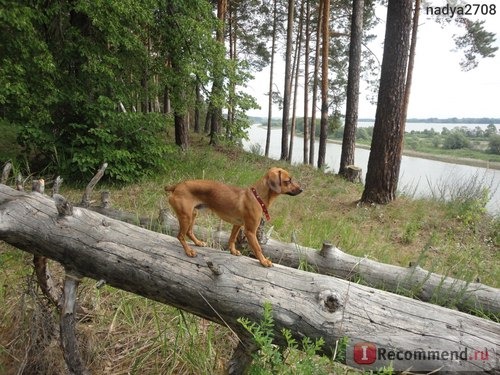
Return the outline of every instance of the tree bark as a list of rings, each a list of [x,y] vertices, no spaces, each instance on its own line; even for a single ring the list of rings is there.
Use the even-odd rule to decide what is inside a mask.
[[[363,18],[364,0],[355,0],[353,3],[352,12],[351,29],[349,55],[349,61],[346,106],[346,113],[340,163],[339,174],[347,179],[347,166],[356,164],[354,159],[355,151],[356,133],[358,117],[359,91],[361,56],[362,37],[363,29]]]
[[[288,148],[289,126],[289,117],[291,93],[292,69],[291,70],[292,58],[292,40],[293,34],[294,14],[295,0],[288,0],[287,40],[286,44],[285,65],[285,79],[284,88],[283,105],[282,128],[282,134],[281,153],[280,160],[288,160]]]
[[[312,92],[312,108],[310,130],[309,164],[314,165],[315,155],[316,122],[317,93],[318,82],[320,54],[321,24],[323,8],[323,1],[319,1],[318,7],[317,18],[318,16],[316,31],[315,56],[315,60],[313,77]]]
[[[187,150],[189,142],[188,139],[188,131],[187,126],[185,120],[185,115],[174,112],[174,119],[175,139],[176,145],[180,147],[183,151]]]
[[[269,86],[268,111],[267,128],[266,139],[265,152],[265,156],[268,157],[270,148],[271,136],[272,115],[273,93],[274,66],[274,62],[276,45],[277,23],[277,4],[278,0],[274,0],[273,15],[273,29],[272,36],[271,59],[270,67]]]
[[[310,43],[310,0],[306,0],[305,21],[305,36],[304,73],[304,108],[303,131],[303,164],[309,164],[309,124],[308,119],[309,105],[309,65]]]
[[[404,129],[401,125],[403,121],[403,107],[405,91],[405,86],[412,20],[413,0],[389,0],[388,6],[384,49],[377,109],[366,178],[366,183],[361,200],[366,203],[386,204],[396,199],[396,191],[399,177]]]
[[[293,153],[294,144],[294,140],[296,132],[296,119],[297,121],[296,112],[297,106],[298,88],[300,68],[300,64],[302,41],[303,29],[304,7],[304,3],[302,3],[300,10],[298,28],[297,33],[297,37],[295,45],[295,49],[294,66],[292,70],[293,74],[294,89],[293,98],[292,121],[291,125],[290,134],[289,149],[288,154],[287,161],[291,162]]]
[[[412,81],[413,74],[417,40],[418,30],[418,25],[420,12],[421,0],[415,0],[415,6],[412,24],[411,41],[409,55],[404,97],[403,106],[402,124],[403,134],[405,128],[410,96]]]
[[[218,142],[218,138],[221,130],[222,113],[222,109],[218,103],[223,94],[223,81],[224,79],[223,74],[220,68],[216,66],[213,73],[214,75],[209,109],[210,113],[210,144],[215,146]],[[224,36],[225,22],[227,10],[227,0],[217,0],[217,17],[219,21],[219,26],[216,31],[216,41],[224,46]]]
[[[82,208],[75,207],[66,214],[59,213],[52,199],[37,193],[19,192],[0,184],[0,239],[23,250],[46,256],[64,265],[65,269],[77,271],[79,275],[99,280],[104,279],[109,285],[175,306],[215,322],[229,326],[236,334],[248,337],[237,320],[241,316],[257,322],[261,319],[263,302],[268,301],[272,304],[277,344],[283,344],[280,333],[282,328],[288,328],[297,339],[307,337],[314,339],[321,337],[325,340],[324,353],[331,354],[340,338],[349,337],[349,343],[346,354],[346,363],[365,369],[377,369],[392,362],[380,356],[371,364],[361,365],[355,361],[355,348],[350,345],[368,341],[379,350],[418,353],[423,351],[458,352],[473,355],[462,360],[436,360],[416,361],[404,359],[393,362],[396,371],[440,368],[450,373],[465,371],[482,371],[492,373],[500,371],[498,345],[500,341],[500,325],[494,322],[331,277],[296,270],[278,265],[270,269],[261,267],[256,260],[233,256],[227,253],[199,248],[197,258],[187,258],[177,239],[114,220]],[[240,349],[237,353],[247,364],[249,356]],[[474,360],[478,350],[486,360]],[[234,368],[243,369],[233,364]]]
[[[322,251],[301,246],[294,243],[286,243],[267,238],[261,245],[263,252],[273,263],[295,268],[299,268],[303,265],[320,274],[332,276],[352,281],[362,280],[363,284],[376,288],[380,288],[386,291],[408,295],[423,301],[451,305],[461,311],[470,312],[482,311],[487,314],[496,315],[500,320],[500,290],[483,284],[465,281],[430,272],[422,268],[417,264],[411,264],[406,268],[374,261],[363,257],[359,257],[348,254],[333,246],[324,244]],[[194,232],[201,239],[211,239],[209,245],[218,248],[226,246],[229,239],[229,233],[220,230],[212,231],[195,225]],[[162,226],[167,233],[176,234],[178,230],[178,221],[173,215],[163,212],[162,219]]]
[[[317,164],[318,168],[324,167],[326,158],[326,147],[328,132],[328,111],[329,107],[328,102],[328,79],[329,57],[329,41],[330,37],[329,28],[330,0],[322,0],[323,4],[322,15],[322,68],[321,95],[321,109],[320,132],[320,136],[318,152],[318,162]]]
[[[468,312],[475,312],[479,311],[496,316],[500,319],[500,290],[480,283],[461,280],[430,272],[422,268],[417,264],[410,264],[407,268],[378,262],[363,257],[359,257],[348,254],[333,246],[325,244],[320,252],[315,249],[299,246],[299,251],[296,243],[286,243],[268,238],[262,233],[258,238],[265,256],[271,259],[274,263],[298,269],[304,264],[313,271],[325,275],[333,276],[352,281],[361,279],[364,285],[382,289],[391,292],[408,295],[423,301],[449,305],[461,311]],[[140,218],[135,214],[114,209],[93,206],[88,208],[114,219],[149,228],[154,228],[158,231],[172,235],[177,235],[179,227],[177,218],[164,209],[160,213],[160,223],[156,222],[149,217]],[[193,229],[197,237],[207,240],[208,246],[222,249],[228,242],[230,233],[220,230],[211,230],[195,225]]]

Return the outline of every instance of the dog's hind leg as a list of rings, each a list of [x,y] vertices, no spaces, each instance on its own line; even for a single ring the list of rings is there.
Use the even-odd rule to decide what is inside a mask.
[[[206,243],[199,240],[198,240],[194,234],[193,229],[195,220],[198,212],[197,209],[194,209],[192,213],[190,222],[189,227],[187,233],[188,237],[194,242],[196,246],[198,246],[202,247],[206,246]]]
[[[229,249],[231,253],[232,254],[237,256],[241,255],[241,251],[237,250],[235,245],[238,234],[240,232],[241,228],[241,226],[239,225],[234,225],[232,229],[231,234],[229,240]]]
[[[186,241],[186,236],[189,231],[191,220],[190,215],[183,214],[181,213],[177,213],[179,224],[179,231],[177,237],[183,247],[186,254],[190,257],[195,257],[197,254],[188,244]]]

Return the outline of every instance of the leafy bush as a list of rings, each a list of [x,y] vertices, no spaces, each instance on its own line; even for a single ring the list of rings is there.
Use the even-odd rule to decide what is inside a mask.
[[[458,149],[467,148],[470,146],[470,142],[467,138],[466,135],[461,132],[457,131],[453,131],[446,135],[444,139],[443,146],[446,149]]]
[[[104,161],[109,164],[107,171],[112,179],[119,181],[128,182],[137,180],[144,176],[163,169],[166,162],[165,156],[169,149],[165,140],[165,133],[167,118],[162,114],[126,113],[121,113],[110,111],[88,123],[71,123],[49,134],[45,129],[35,126],[25,126],[21,132],[19,140],[28,152],[43,158],[42,165],[47,171],[70,177],[77,180],[88,179]]]
[[[263,319],[259,324],[250,322],[246,317],[237,319],[252,336],[259,349],[259,350],[254,356],[251,367],[248,373],[261,375],[268,374],[329,374],[325,365],[331,361],[326,357],[321,357],[317,356],[318,352],[322,349],[325,341],[321,338],[313,342],[309,337],[303,338],[299,348],[298,342],[292,336],[290,330],[285,329],[281,330],[288,347],[284,350],[273,344],[274,338],[274,320],[272,316],[272,305],[267,301],[264,305]],[[336,359],[345,360],[345,353],[347,345],[347,339],[342,339],[340,345],[340,349]]]
[[[489,151],[494,154],[499,155],[500,155],[500,135],[493,134],[495,135],[489,135]]]
[[[119,113],[112,117],[109,122],[100,126],[90,129],[86,135],[77,138],[72,146],[73,152],[67,166],[72,173],[85,173],[92,171],[104,161],[109,164],[108,171],[111,177],[119,181],[130,182],[157,171],[164,169],[168,147],[165,141],[165,117],[159,114]]]

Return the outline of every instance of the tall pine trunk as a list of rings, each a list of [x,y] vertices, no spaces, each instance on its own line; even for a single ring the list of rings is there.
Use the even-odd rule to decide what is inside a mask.
[[[415,4],[413,20],[412,27],[411,42],[408,63],[405,91],[403,108],[403,112],[402,121],[403,131],[406,124],[406,120],[411,88],[413,73],[416,48],[420,10],[421,0],[415,0]]]
[[[265,151],[265,156],[268,157],[269,153],[271,137],[272,111],[273,95],[273,87],[274,65],[274,61],[276,45],[277,21],[277,1],[279,0],[274,0],[273,19],[272,43],[271,52],[271,61],[270,68],[269,87],[268,112],[267,129]]]
[[[405,88],[412,22],[413,0],[389,0],[387,15],[385,41],[377,108],[365,186],[361,200],[366,203],[386,204],[395,199],[399,175],[404,131],[403,110],[404,104]]]
[[[288,0],[287,40],[286,45],[285,70],[285,76],[283,104],[282,131],[281,156],[279,160],[288,160],[288,148],[289,126],[289,115],[291,91],[291,78],[292,74],[291,69],[292,46],[294,15],[294,0]]]
[[[361,55],[363,24],[363,16],[364,0],[354,0],[352,13],[349,57],[348,80],[347,87],[346,112],[339,173],[340,175],[347,177],[345,172],[347,166],[354,165],[355,159],[355,151],[356,133],[358,117],[359,91]]]
[[[320,135],[318,155],[318,168],[322,168],[325,164],[326,154],[326,147],[328,132],[328,78],[329,56],[329,24],[330,0],[323,0],[322,19],[322,71],[321,94],[321,98],[322,102],[321,107]]]
[[[214,77],[211,95],[211,100],[209,108],[210,114],[210,144],[213,145],[217,144],[217,139],[221,129],[222,113],[222,109],[218,103],[216,106],[215,102],[219,102],[222,95],[224,77],[222,71],[219,70],[219,67],[214,67]],[[219,43],[224,44],[224,22],[226,17],[227,7],[227,0],[217,0],[217,17],[219,20],[219,26],[216,32],[216,41]]]
[[[291,162],[293,153],[294,139],[296,131],[296,120],[297,122],[296,113],[297,106],[298,86],[299,80],[301,51],[302,43],[304,7],[304,3],[302,3],[300,12],[297,36],[296,44],[295,48],[294,69],[293,68],[294,74],[294,85],[293,104],[292,119],[288,158],[287,160]]]
[[[304,68],[304,108],[303,131],[303,164],[309,164],[309,131],[308,114],[309,110],[308,106],[309,102],[309,73],[310,35],[309,36],[310,30],[310,0],[306,0],[305,23],[306,21],[305,30],[305,45]]]
[[[310,165],[314,165],[315,155],[316,122],[317,94],[318,94],[317,89],[318,85],[320,53],[321,28],[322,20],[323,2],[321,0],[318,5],[318,17],[316,31],[315,56],[312,91],[313,95],[312,102],[312,109],[310,129],[310,140],[309,161]]]

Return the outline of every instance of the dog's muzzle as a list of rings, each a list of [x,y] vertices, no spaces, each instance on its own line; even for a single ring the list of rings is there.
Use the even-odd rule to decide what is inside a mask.
[[[298,188],[292,191],[287,192],[286,194],[291,196],[295,196],[299,194],[304,190],[300,188]]]

